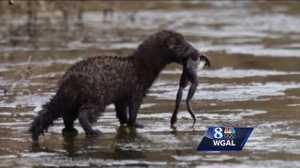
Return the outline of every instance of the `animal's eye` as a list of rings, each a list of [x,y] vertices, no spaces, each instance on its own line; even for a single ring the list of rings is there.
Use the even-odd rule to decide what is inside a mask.
[[[176,39],[175,44],[175,45],[179,45],[183,42],[179,39]]]
[[[196,53],[195,53],[191,55],[192,60],[196,61],[199,57],[200,56]]]
[[[178,43],[176,38],[171,38],[170,40],[169,38],[168,44],[168,48],[171,49],[175,48]]]

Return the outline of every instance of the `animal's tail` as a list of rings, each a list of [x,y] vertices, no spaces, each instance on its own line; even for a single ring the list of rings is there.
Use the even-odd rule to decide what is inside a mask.
[[[33,142],[38,142],[38,137],[46,131],[47,131],[48,127],[52,125],[54,120],[58,119],[61,115],[62,109],[61,109],[63,106],[61,101],[59,101],[59,96],[57,95],[55,95],[49,102],[44,105],[43,104],[43,108],[34,119],[29,130],[31,133]]]

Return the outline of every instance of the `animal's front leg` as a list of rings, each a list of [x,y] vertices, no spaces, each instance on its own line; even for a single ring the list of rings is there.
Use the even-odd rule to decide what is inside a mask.
[[[127,123],[128,122],[127,109],[127,104],[129,104],[125,101],[121,101],[116,103],[115,104],[116,113],[118,120],[119,118],[120,125],[123,125]]]
[[[134,95],[130,98],[129,105],[129,119],[127,125],[131,127],[142,128],[143,128],[143,125],[140,124],[136,122],[137,114],[139,111],[140,106],[142,102],[143,96],[143,95],[139,93],[139,94]]]

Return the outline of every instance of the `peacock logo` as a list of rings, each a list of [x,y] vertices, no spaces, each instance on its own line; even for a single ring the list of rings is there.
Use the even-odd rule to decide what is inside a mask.
[[[224,138],[227,139],[232,139],[236,137],[236,132],[234,128],[226,127],[224,129]]]

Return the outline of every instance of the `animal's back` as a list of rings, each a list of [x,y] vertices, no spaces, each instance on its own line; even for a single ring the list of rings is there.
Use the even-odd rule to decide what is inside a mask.
[[[100,101],[104,100],[104,105],[112,103],[129,95],[132,87],[137,80],[134,65],[132,61],[131,62],[132,58],[128,57],[122,58],[123,57],[102,56],[87,59],[79,62],[71,67],[65,74],[62,79],[60,83],[60,87],[63,92],[68,96],[80,98],[79,102],[83,104],[87,101]]]

